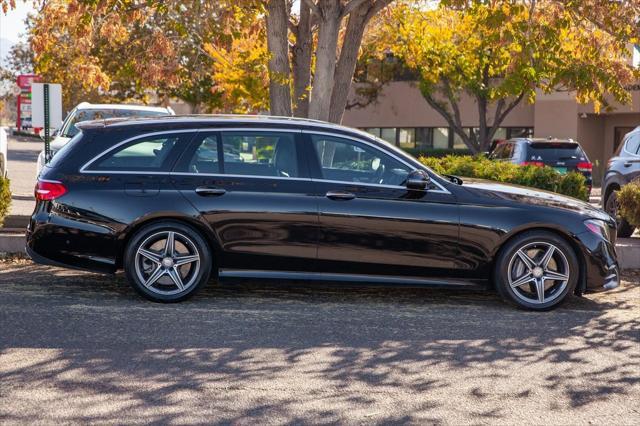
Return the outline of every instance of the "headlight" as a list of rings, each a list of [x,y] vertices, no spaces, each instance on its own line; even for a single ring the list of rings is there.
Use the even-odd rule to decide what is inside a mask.
[[[590,219],[584,221],[586,228],[593,233],[598,235],[607,240],[610,240],[609,228],[606,222],[600,220],[594,219]]]

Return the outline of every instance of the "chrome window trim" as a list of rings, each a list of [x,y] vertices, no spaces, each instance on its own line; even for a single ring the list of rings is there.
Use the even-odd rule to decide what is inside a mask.
[[[87,170],[95,161],[120,147],[133,141],[151,136],[180,133],[196,133],[199,131],[195,129],[182,129],[180,130],[162,131],[146,133],[137,135],[120,142],[115,145],[108,148],[92,158],[81,167],[79,171],[81,173],[102,173],[125,174],[167,174],[171,172],[153,171],[154,170],[147,171],[143,171],[101,170]]]
[[[339,134],[330,132],[318,132],[310,130],[302,130],[302,133],[307,134],[313,134],[329,136],[350,140],[362,143],[369,146],[374,149],[382,152],[398,161],[411,169],[415,169],[415,165],[409,163],[405,160],[395,155],[394,153],[385,151],[378,146],[370,142],[363,139],[354,137],[350,135]],[[320,179],[315,180],[346,184],[354,184],[385,187],[392,188],[406,188],[403,186],[376,184],[366,184],[358,182],[339,181]],[[447,189],[436,180],[435,181],[432,177],[431,182],[441,189],[429,190],[431,192],[447,194],[451,194]]]
[[[152,132],[137,135],[127,139],[103,151],[86,162],[80,169],[80,173],[87,174],[111,174],[158,175],[195,176],[228,177],[308,181],[315,181],[378,187],[397,189],[407,189],[400,185],[390,185],[320,179],[280,177],[276,176],[267,176],[203,173],[152,171],[94,170],[87,170],[96,160],[123,145],[146,137],[166,134],[185,133],[198,133],[202,132],[217,133],[244,131],[252,131],[261,132],[268,131],[272,132],[314,134],[336,137],[362,143],[376,150],[383,152],[410,168],[416,167],[391,152],[386,152],[374,144],[361,138],[346,134],[331,132],[300,129],[259,127],[253,128],[232,127],[224,128],[202,128],[171,130]],[[439,189],[427,191],[433,193],[452,194],[441,183],[432,178],[431,180]]]
[[[239,128],[199,128],[187,129],[169,130],[145,133],[137,135],[120,142],[117,144],[103,151],[86,162],[80,169],[80,173],[95,173],[136,174],[140,173],[149,174],[168,174],[171,172],[151,171],[131,171],[91,170],[87,170],[96,160],[121,146],[139,139],[150,136],[154,136],[166,134],[185,133],[194,133],[207,132],[212,133],[232,131],[246,131],[249,129],[237,127]],[[295,133],[301,133],[300,129],[261,128],[260,128],[250,128],[251,131],[269,131]]]

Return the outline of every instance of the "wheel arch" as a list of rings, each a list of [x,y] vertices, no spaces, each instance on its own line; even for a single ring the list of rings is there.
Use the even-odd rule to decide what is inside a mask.
[[[128,244],[132,237],[142,228],[148,225],[158,222],[173,222],[188,226],[200,233],[208,245],[215,259],[220,252],[220,246],[216,236],[212,229],[206,224],[196,218],[189,216],[174,214],[161,214],[142,218],[130,225],[120,233],[118,240],[116,266],[120,270],[123,266],[123,260],[125,251]],[[212,269],[215,273],[216,268]]]
[[[573,250],[578,261],[579,269],[579,273],[578,282],[575,290],[575,294],[579,295],[583,294],[586,288],[586,261],[585,256],[575,238],[569,233],[562,229],[551,226],[542,226],[536,225],[515,230],[505,236],[497,247],[492,257],[491,272],[491,283],[495,286],[495,273],[497,260],[507,244],[515,238],[525,233],[531,232],[542,231],[551,233],[563,239]]]

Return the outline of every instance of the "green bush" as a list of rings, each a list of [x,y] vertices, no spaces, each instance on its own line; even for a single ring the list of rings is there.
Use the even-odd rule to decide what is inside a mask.
[[[625,219],[633,226],[640,227],[640,180],[636,180],[624,186],[618,193],[619,213]]]
[[[0,226],[2,226],[4,219],[8,212],[10,207],[11,202],[10,181],[8,178],[4,178],[0,177]]]
[[[551,167],[521,166],[511,163],[491,160],[484,156],[459,156],[449,155],[441,158],[420,156],[419,160],[437,173],[454,175],[462,177],[475,178],[510,183],[556,192],[584,200],[588,200],[588,192],[584,176],[578,173],[561,174]]]

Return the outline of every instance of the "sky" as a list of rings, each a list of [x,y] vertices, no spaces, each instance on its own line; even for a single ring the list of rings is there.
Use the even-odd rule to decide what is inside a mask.
[[[23,2],[22,0],[18,0],[16,9],[8,11],[7,15],[4,15],[0,10],[0,38],[9,40],[15,43],[19,40],[20,34],[25,34],[25,29],[24,20],[29,12],[34,11],[33,5],[31,1]]]

